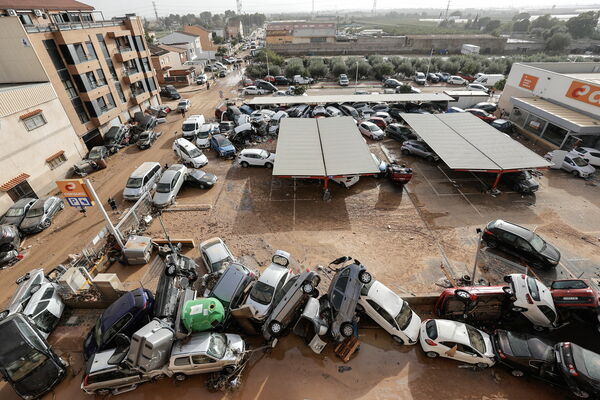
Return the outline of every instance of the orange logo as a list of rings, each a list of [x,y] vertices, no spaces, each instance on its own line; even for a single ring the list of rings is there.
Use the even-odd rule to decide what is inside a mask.
[[[519,84],[520,87],[530,90],[533,90],[537,84],[537,83],[539,79],[538,77],[526,74],[523,74]]]
[[[595,106],[600,107],[600,86],[591,85],[589,84],[577,81],[573,81],[570,86],[566,94],[567,97],[576,100]]]
[[[67,179],[63,180],[56,181],[57,186],[61,191],[65,197],[92,197],[88,193],[87,189],[82,179]]]

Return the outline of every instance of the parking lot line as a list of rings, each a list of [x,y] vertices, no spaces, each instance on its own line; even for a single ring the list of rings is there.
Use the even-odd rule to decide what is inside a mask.
[[[435,188],[431,183],[425,174],[424,175],[420,169],[418,169],[418,171],[419,175],[423,177],[432,189],[433,190],[435,194],[439,196],[439,194],[437,190]],[[413,169],[415,169],[414,166]]]
[[[483,216],[479,210],[474,206],[463,192],[457,187],[456,188],[458,191],[467,202],[477,213],[480,217],[484,217]],[[437,168],[445,175],[448,180],[448,181],[452,183],[453,182],[443,170],[438,165]]]

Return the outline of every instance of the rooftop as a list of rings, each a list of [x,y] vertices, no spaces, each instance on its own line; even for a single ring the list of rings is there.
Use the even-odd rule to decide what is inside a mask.
[[[0,0],[0,9],[12,9],[27,10],[31,9],[50,10],[88,10],[90,11],[95,9],[94,7],[75,0]]]

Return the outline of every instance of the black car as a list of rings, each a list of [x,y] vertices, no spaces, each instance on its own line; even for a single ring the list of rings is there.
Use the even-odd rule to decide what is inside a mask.
[[[482,103],[478,103],[471,107],[470,108],[480,109],[485,111],[489,113],[494,113],[497,109],[497,104],[488,102],[480,102]]]
[[[395,88],[403,84],[399,81],[391,78],[384,81],[383,86],[386,88]]]
[[[503,330],[498,330],[491,336],[493,348],[499,363],[510,370],[512,375],[519,377],[525,375],[531,376],[554,384],[559,384],[562,380],[561,372],[556,361],[554,346],[555,344],[548,340],[524,333],[520,333]]]
[[[534,178],[530,171],[524,170],[526,171],[519,171],[515,172],[505,173],[501,175],[501,181],[510,187],[514,191],[526,194],[534,193],[539,189],[539,185],[538,181]]]
[[[283,85],[283,86],[291,84],[290,83],[290,81],[284,76],[275,76],[275,84],[278,85]]]
[[[440,82],[440,79],[438,75],[434,73],[428,73],[427,76],[426,80],[432,83],[436,83]]]
[[[502,119],[496,119],[490,123],[491,126],[500,131],[504,133],[510,134],[514,132],[514,124],[510,121]]]
[[[402,117],[401,116],[402,113],[406,113],[406,110],[392,107],[392,108],[389,109],[388,113],[391,117],[400,122],[402,122],[404,121]]]
[[[206,172],[198,169],[189,169],[185,179],[186,184],[203,189],[212,188],[217,181],[217,176],[211,173]]]
[[[279,89],[271,83],[264,80],[257,79],[255,82],[255,86],[260,89],[262,89],[268,92],[275,92]]]
[[[123,125],[117,125],[111,127],[104,135],[104,144],[111,153],[114,153],[118,151],[127,135],[129,129]]]
[[[539,268],[554,268],[560,262],[560,252],[553,246],[549,243],[545,241],[537,234],[523,227],[498,219],[489,223],[484,230],[482,235],[482,239],[488,247],[495,248],[495,247],[519,256],[523,258],[534,267]]]
[[[408,140],[414,140],[418,137],[411,131],[411,129],[404,125],[397,123],[392,123],[387,126],[385,130],[385,134],[389,137],[401,143]]]
[[[24,218],[27,212],[32,205],[36,202],[37,198],[22,198],[17,201],[11,206],[0,220],[0,225],[14,225],[18,227]]]
[[[182,97],[180,95],[173,85],[166,85],[165,87],[161,88],[160,92],[160,96],[168,98],[174,100],[178,100]]]
[[[212,297],[218,299],[223,305],[225,312],[225,317],[222,323],[223,327],[227,325],[230,315],[230,311],[239,307],[244,302],[250,283],[256,279],[256,275],[246,267],[241,264],[234,262],[227,266],[207,297]]]
[[[579,346],[573,343],[567,342],[561,342],[556,345],[555,348],[558,361],[562,374],[565,378],[566,384],[574,395],[579,398],[597,398],[600,394],[600,355]]]
[[[378,112],[388,112],[390,108],[388,104],[382,103],[377,103],[379,104],[374,104],[371,108],[373,111]]]

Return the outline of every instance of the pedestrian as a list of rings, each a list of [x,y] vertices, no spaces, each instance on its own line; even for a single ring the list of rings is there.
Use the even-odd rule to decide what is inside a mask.
[[[207,90],[211,89],[210,88],[210,83],[208,80],[206,84]]]
[[[166,162],[164,168],[165,170],[169,168],[168,162],[167,164]]]
[[[112,211],[117,211],[117,204],[113,197],[109,197],[108,199],[108,203],[111,208]]]

